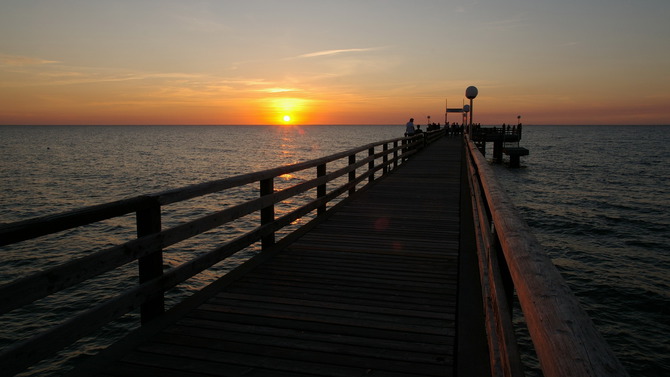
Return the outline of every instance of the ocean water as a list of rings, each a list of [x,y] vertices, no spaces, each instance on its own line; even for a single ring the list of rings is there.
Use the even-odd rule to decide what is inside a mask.
[[[670,127],[624,126],[525,126],[521,145],[530,149],[530,156],[522,157],[522,167],[515,170],[496,164],[495,173],[601,332],[632,376],[670,376],[670,232]],[[143,126],[72,126],[0,127],[0,222],[11,222],[212,180],[321,157],[375,141],[399,137],[404,131],[404,125],[386,126]],[[79,255],[134,237],[134,218],[128,216],[63,234],[43,237],[38,247],[32,242],[0,248],[0,284]],[[130,266],[91,282],[82,292],[66,292],[0,318],[0,349],[37,331],[42,323],[55,323],[122,288],[134,284],[134,267]],[[135,326],[137,314],[133,312],[117,323],[102,330],[95,339],[86,339],[33,371],[32,375],[58,374],[57,370],[100,348],[124,330]],[[210,211],[230,201],[256,196],[256,188],[243,188],[237,192],[193,202],[166,211],[166,227]],[[216,233],[166,252],[166,264],[171,265],[207,249],[207,242],[220,242],[240,230],[255,226],[257,219],[250,218]],[[176,291],[173,299],[214,279],[216,275],[234,266],[234,262],[220,266]],[[286,185],[305,177],[286,177]],[[64,237],[81,241],[62,244]],[[96,234],[94,244],[87,240],[91,234]],[[62,310],[50,310],[55,301]]]

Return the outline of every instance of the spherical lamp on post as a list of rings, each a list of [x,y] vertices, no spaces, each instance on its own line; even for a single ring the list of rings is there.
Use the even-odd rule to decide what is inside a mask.
[[[473,100],[478,94],[478,89],[474,86],[470,86],[466,89],[465,93],[466,99],[467,97],[470,101],[470,120],[469,125],[472,126],[473,122],[473,112],[474,114],[473,107]]]

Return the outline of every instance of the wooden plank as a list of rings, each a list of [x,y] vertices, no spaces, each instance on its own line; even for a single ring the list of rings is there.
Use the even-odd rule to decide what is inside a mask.
[[[312,341],[314,345],[319,343],[332,344],[339,344],[365,348],[369,350],[380,350],[384,352],[404,352],[406,358],[409,353],[414,358],[428,357],[432,359],[444,355],[452,355],[454,350],[449,344],[434,344],[411,342],[404,340],[375,339],[373,343],[367,338],[358,335],[330,334],[322,332],[308,332],[286,328],[282,328],[260,325],[250,325],[231,322],[210,321],[196,318],[184,318],[175,325],[165,330],[166,335],[174,332],[192,334],[196,335],[200,334],[204,337],[213,337],[217,338],[242,336],[250,340],[257,336],[263,336],[275,338],[300,340],[304,342]]]
[[[385,297],[380,295],[381,290],[370,290],[341,287],[327,287],[299,288],[294,285],[278,285],[267,288],[268,284],[260,284],[255,287],[248,284],[243,288],[231,289],[234,293],[256,295],[267,294],[269,290],[274,293],[281,292],[283,297],[290,298],[313,300],[320,300],[333,303],[366,304],[375,305],[379,307],[405,309],[409,307],[427,311],[444,311],[448,313],[453,313],[455,304],[450,304],[444,295],[432,295],[415,292],[399,293]]]
[[[219,355],[223,353],[234,352],[241,356],[235,362],[253,366],[257,365],[259,358],[255,354],[263,354],[263,359],[272,358],[278,359],[271,366],[276,368],[280,364],[297,371],[308,370],[295,367],[304,363],[323,364],[337,368],[345,368],[369,370],[392,372],[399,374],[416,374],[416,362],[404,358],[408,353],[397,354],[392,358],[390,354],[383,352],[366,352],[365,347],[355,348],[368,354],[362,355],[347,347],[325,346],[323,342],[316,346],[323,349],[307,346],[299,341],[284,340],[276,338],[268,342],[263,342],[258,338],[251,344],[248,339],[240,338],[233,340],[227,337],[215,339],[210,337],[202,338],[186,334],[182,335],[173,333],[156,338],[154,343],[142,348],[158,353],[164,352],[170,354],[176,352],[191,352],[195,347],[196,357],[202,357],[210,353],[218,360]],[[423,366],[420,373],[425,375],[440,376],[446,363],[444,358],[435,357],[431,360],[426,358],[421,360]]]
[[[398,309],[381,307],[376,305],[367,305],[347,303],[325,302],[321,302],[313,300],[293,299],[283,297],[279,298],[275,297],[258,295],[243,295],[225,292],[221,292],[211,302],[216,304],[220,302],[226,303],[233,302],[240,304],[240,301],[246,301],[248,305],[252,305],[257,302],[260,303],[272,303],[310,307],[315,306],[319,308],[326,308],[347,311],[354,311],[358,312],[363,311],[371,313],[377,313],[409,317],[438,319],[445,320],[453,320],[453,317],[444,312],[420,310],[415,308],[405,309]]]
[[[275,317],[271,313],[245,312],[241,311],[237,313],[231,312],[225,312],[198,310],[190,313],[189,318],[205,320],[216,322],[228,322],[260,326],[267,326],[286,329],[291,329],[310,333],[314,333],[356,336],[366,339],[370,344],[374,344],[380,339],[386,340],[403,341],[420,344],[428,344],[453,346],[453,338],[455,334],[450,333],[449,327],[438,329],[431,333],[431,329],[415,326],[403,326],[397,328],[389,324],[375,324],[371,327],[369,321],[358,322],[328,317],[293,316],[289,314],[278,313]]]
[[[257,344],[323,352],[391,360],[401,360],[429,364],[439,364],[446,360],[440,359],[449,349],[445,347],[418,348],[400,348],[406,342],[393,342],[379,343],[383,346],[371,345],[361,337],[351,336],[325,336],[319,333],[306,338],[296,331],[280,331],[272,332],[270,327],[268,332],[257,331],[258,327],[250,328],[240,328],[240,332],[235,331],[189,326],[174,327],[157,337],[156,341],[170,342],[174,336],[192,336],[207,341],[224,339],[238,343]],[[398,349],[392,349],[394,345]]]

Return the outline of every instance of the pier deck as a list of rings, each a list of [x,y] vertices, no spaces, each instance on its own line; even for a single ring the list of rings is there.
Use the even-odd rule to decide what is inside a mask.
[[[288,247],[242,273],[234,273],[213,285],[199,296],[182,304],[153,324],[149,324],[89,362],[73,375],[126,376],[399,376],[455,376],[456,323],[458,290],[460,165],[461,157],[460,139],[443,138],[415,156],[400,169],[380,180]]]

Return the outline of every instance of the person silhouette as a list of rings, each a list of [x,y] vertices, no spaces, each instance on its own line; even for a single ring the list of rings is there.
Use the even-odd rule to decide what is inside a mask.
[[[405,136],[410,136],[414,135],[415,131],[414,124],[414,120],[413,118],[409,118],[411,119],[406,123],[406,127]]]

